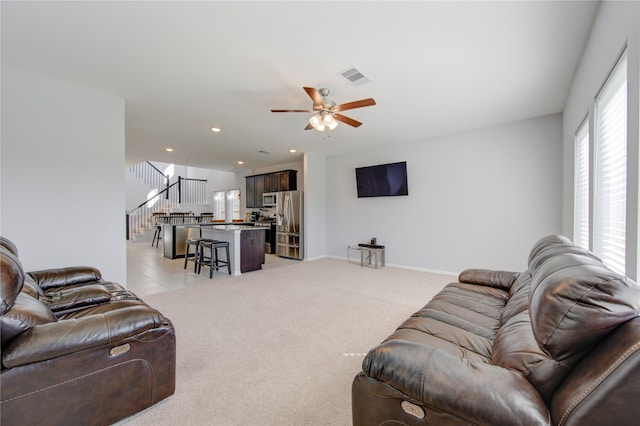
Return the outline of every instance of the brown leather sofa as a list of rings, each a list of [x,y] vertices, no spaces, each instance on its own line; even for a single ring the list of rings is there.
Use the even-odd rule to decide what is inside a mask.
[[[423,308],[408,319],[390,336],[366,355],[361,373],[356,376],[352,385],[353,425],[550,425],[637,425],[640,419],[640,286],[631,280],[610,270],[594,255],[561,236],[548,236],[536,243],[529,256],[528,269],[521,273],[475,269],[461,272],[456,283],[449,284]]]
[[[88,267],[70,267],[25,273],[19,260],[17,248],[11,241],[0,237],[0,328],[2,362],[0,374],[0,422],[3,426],[16,425],[108,425],[144,409],[173,394],[175,389],[175,333],[171,322],[159,312],[116,283],[105,281],[97,269]]]

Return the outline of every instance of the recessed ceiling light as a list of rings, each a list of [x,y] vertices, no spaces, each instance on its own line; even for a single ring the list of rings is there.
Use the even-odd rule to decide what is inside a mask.
[[[242,165],[245,163],[242,161],[238,161],[237,164]]]
[[[215,133],[217,133],[221,131],[221,129],[216,127],[212,127],[210,130]]]
[[[166,148],[165,150],[168,152],[173,152],[174,151],[173,148]]]
[[[296,149],[290,149],[289,152],[291,153],[295,153],[296,151]]]

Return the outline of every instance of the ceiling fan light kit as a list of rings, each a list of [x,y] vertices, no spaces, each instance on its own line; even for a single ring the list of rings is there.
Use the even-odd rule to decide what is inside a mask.
[[[334,130],[339,124],[337,120],[328,112],[324,111],[320,113],[313,116],[309,119],[309,123],[315,130],[320,131],[324,131],[326,127],[330,130]]]
[[[335,129],[338,125],[338,123],[336,119],[330,114],[328,113],[324,115],[323,120],[324,124],[331,130]]]
[[[308,87],[302,87],[313,101],[313,109],[309,110],[278,110],[272,109],[271,112],[302,112],[315,113],[309,120],[305,130],[314,129],[318,131],[324,131],[327,127],[331,130],[335,129],[339,121],[354,127],[359,127],[362,123],[341,114],[336,114],[339,112],[352,109],[376,105],[375,99],[369,98],[338,105],[332,100],[327,97],[330,89],[324,88],[317,89]]]
[[[319,114],[312,116],[309,120],[309,124],[315,129],[319,131],[324,131],[325,127],[325,125],[320,114]]]

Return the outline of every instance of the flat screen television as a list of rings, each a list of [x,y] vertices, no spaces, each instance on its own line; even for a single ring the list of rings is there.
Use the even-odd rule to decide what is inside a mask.
[[[356,176],[357,194],[358,198],[371,197],[404,196],[408,195],[408,191],[406,161],[400,162],[355,168]]]

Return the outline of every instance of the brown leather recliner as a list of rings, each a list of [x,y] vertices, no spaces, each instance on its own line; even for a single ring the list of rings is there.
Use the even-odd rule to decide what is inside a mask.
[[[387,339],[368,353],[363,362],[363,370],[355,377],[352,387],[353,425],[401,424],[406,425],[636,425],[640,416],[640,319],[640,285],[610,270],[597,257],[561,236],[549,236],[540,240],[531,251],[527,270],[521,273],[473,269],[462,272],[456,283],[449,284],[422,309],[409,318]]]
[[[0,331],[2,364],[0,374],[0,422],[3,426],[32,424],[45,425],[66,425],[71,424],[104,425],[111,424],[146,408],[173,394],[175,390],[175,331],[169,320],[118,284],[103,280],[98,269],[87,267],[72,267],[25,273],[17,256],[17,248],[8,239],[0,238]]]

